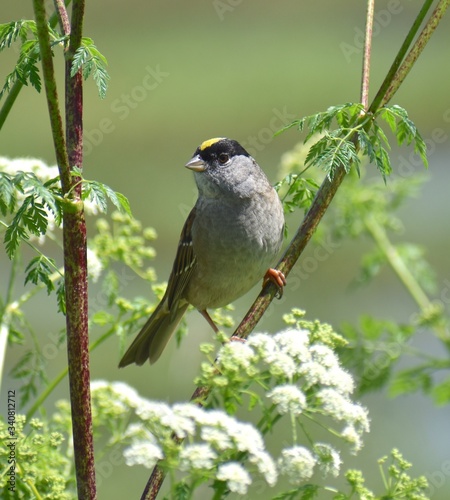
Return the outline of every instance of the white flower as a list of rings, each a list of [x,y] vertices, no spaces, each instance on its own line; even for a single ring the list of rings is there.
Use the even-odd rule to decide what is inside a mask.
[[[201,428],[201,439],[209,443],[217,449],[221,451],[229,449],[233,446],[229,435],[224,431],[215,427],[206,426]]]
[[[325,345],[321,344],[315,344],[310,346],[310,350],[313,359],[325,367],[329,368],[338,365],[338,360],[335,354],[332,349]]]
[[[180,469],[184,471],[189,471],[192,469],[211,469],[214,465],[214,461],[217,457],[217,455],[208,444],[187,444],[181,451],[179,455],[180,461]]]
[[[248,487],[251,483],[251,479],[248,473],[239,463],[235,462],[229,462],[218,467],[218,471],[216,477],[219,480],[228,482],[226,483],[230,491],[236,493],[243,495],[247,493]]]
[[[292,358],[287,354],[283,352],[277,351],[272,355],[271,360],[265,360],[269,365],[270,372],[275,378],[279,378],[292,379],[292,378],[296,372],[296,364]]]
[[[250,462],[256,464],[257,467],[260,474],[263,475],[266,481],[270,486],[274,486],[276,483],[278,475],[275,464],[271,456],[267,452],[263,451],[257,451],[256,453],[250,454],[249,459]]]
[[[150,437],[151,435],[154,439],[153,433],[152,435],[147,428],[143,425],[144,424],[139,422],[137,423],[131,423],[127,428],[125,431],[124,436],[126,438],[131,438],[146,439]]]
[[[56,166],[49,167],[42,161],[38,159],[26,158],[19,158],[11,159],[4,157],[0,157],[0,166],[2,171],[11,175],[15,175],[20,172],[33,172],[41,181],[45,182],[58,176],[59,172]]]
[[[277,386],[266,395],[271,399],[273,403],[277,405],[277,409],[280,414],[285,414],[289,412],[293,413],[295,415],[300,415],[305,407],[306,405],[306,396],[294,385],[287,385]]]
[[[210,410],[206,411],[201,409],[201,413],[197,416],[196,420],[199,425],[202,425],[216,427],[226,430],[230,428],[235,425],[236,421],[231,417],[222,411],[218,410]]]
[[[352,453],[355,454],[361,450],[363,443],[361,438],[361,434],[356,429],[353,425],[347,425],[341,433],[342,438],[350,444],[352,445]]]
[[[278,333],[274,337],[275,343],[282,351],[291,356],[298,362],[305,362],[309,360],[311,356],[309,350],[309,333],[307,330],[299,329],[287,329]]]
[[[188,436],[188,435],[193,436],[195,433],[195,422],[189,418],[184,417],[180,415],[176,415],[172,412],[171,412],[161,418],[161,423],[170,428],[174,432],[176,436],[180,438],[184,438]]]
[[[237,372],[243,369],[245,370],[251,366],[252,362],[255,357],[255,353],[251,347],[245,343],[238,341],[231,341],[224,345],[219,351],[218,358],[219,363],[227,370],[232,370]]]
[[[132,466],[137,464],[142,465],[149,469],[153,468],[157,461],[163,458],[163,453],[160,447],[156,444],[149,441],[139,441],[134,442],[133,444],[124,450],[123,454],[127,465]]]
[[[278,460],[278,466],[280,471],[283,475],[287,476],[291,484],[293,484],[297,486],[301,484],[312,477],[317,460],[306,447],[296,446],[291,448],[283,449]]]
[[[338,452],[328,444],[320,443],[316,443],[314,446],[314,450],[318,460],[318,466],[321,471],[325,475],[331,474],[333,477],[337,477],[339,473],[341,462],[340,456]]]
[[[349,423],[358,425],[361,431],[368,432],[369,428],[369,422],[367,410],[357,403],[353,403],[345,396],[341,394],[335,389],[330,388],[326,388],[318,391],[317,396],[321,403],[322,409],[332,417],[338,420],[343,420]]]
[[[327,368],[323,366],[319,363],[315,361],[311,361],[301,365],[299,368],[298,373],[304,376],[306,384],[306,388],[309,388],[315,385],[328,385],[329,378]]]
[[[172,410],[167,404],[158,402],[152,402],[147,400],[143,400],[140,406],[136,408],[136,413],[143,421],[148,422],[158,422],[160,423],[163,418],[172,414]]]
[[[90,384],[91,392],[94,392],[99,390],[108,388],[110,387],[110,383],[102,379],[98,379],[96,380],[92,380]]]
[[[103,265],[100,259],[95,251],[89,248],[87,250],[87,255],[88,273],[94,283],[97,282],[100,276],[103,269]]]
[[[251,334],[248,338],[247,343],[250,347],[254,347],[257,351],[260,357],[264,360],[271,359],[274,352],[278,350],[277,346],[273,337],[267,334],[261,333],[257,333],[255,334]]]
[[[110,386],[112,391],[117,394],[121,401],[122,401],[132,408],[136,408],[140,406],[143,400],[139,395],[137,391],[133,388],[124,382],[117,381],[111,383]]]
[[[205,412],[206,411],[196,405],[191,403],[178,403],[173,405],[172,410],[175,415],[177,415],[189,418],[195,421],[201,421]]]
[[[259,431],[249,423],[245,423],[234,421],[234,423],[228,430],[229,435],[231,436],[235,445],[238,450],[243,452],[247,451],[252,454],[255,454],[259,451],[264,450],[264,442]]]

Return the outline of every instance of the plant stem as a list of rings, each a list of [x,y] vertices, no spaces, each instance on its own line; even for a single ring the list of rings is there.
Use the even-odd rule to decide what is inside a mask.
[[[422,23],[434,0],[426,0],[410,29],[393,62],[368,111],[373,113],[381,107],[382,98],[384,99],[388,89],[392,83],[393,79],[409,48]]]
[[[12,107],[24,84],[17,79],[11,88],[0,111],[0,130],[1,130]]]
[[[440,21],[443,17],[450,3],[450,0],[440,0],[430,18],[413,46],[388,87],[380,105],[381,106],[385,105],[394,95],[404,80],[428,42],[431,36],[437,27]]]
[[[366,227],[369,233],[379,248],[385,256],[389,264],[414,300],[417,304],[424,315],[433,310],[434,306],[407,266],[395,247],[390,241],[384,228],[377,222],[373,216],[369,216],[364,221]],[[438,323],[434,327],[440,339],[448,346],[450,342],[450,334],[442,323]]]
[[[367,6],[365,38],[364,42],[363,63],[361,86],[361,101],[366,111],[368,108],[369,91],[370,69],[370,61],[372,42],[372,37],[374,13],[375,0],[368,0]]]
[[[56,82],[54,72],[53,59],[45,15],[44,0],[33,0],[37,29],[38,38],[40,47],[44,84],[47,98],[47,102],[52,132],[54,147],[61,180],[62,189],[64,194],[70,187],[71,180],[68,157],[64,137],[63,126],[59,106]]]
[[[9,334],[11,317],[11,304],[16,274],[19,260],[19,254],[15,254],[13,260],[10,274],[8,282],[6,295],[4,304],[0,314],[0,387],[2,387],[4,359],[5,360],[7,344]]]
[[[81,195],[81,187],[71,190],[70,205],[63,210],[63,231],[66,307],[66,322],[69,378],[75,464],[78,495],[80,499],[92,500],[96,499],[96,493],[90,391],[87,273],[86,227]],[[84,10],[84,0],[73,1],[70,41],[66,57],[66,92],[65,107],[67,136],[65,141],[57,93],[49,35],[45,18],[44,0],[33,0],[47,100],[52,130],[53,139],[61,181],[63,195],[69,192],[78,179],[72,175],[71,166],[82,168],[82,76],[80,71],[72,78],[70,74],[73,56],[81,41]],[[58,5],[60,15],[63,7],[60,1]]]
[[[0,130],[1,130],[12,107],[15,101],[23,87],[23,83],[18,80],[16,80],[8,94],[8,95],[0,111]],[[49,23],[50,27],[54,28],[58,22],[58,18],[55,12],[50,18]],[[72,0],[66,0],[66,6],[70,4]],[[60,2],[62,0],[54,0]]]

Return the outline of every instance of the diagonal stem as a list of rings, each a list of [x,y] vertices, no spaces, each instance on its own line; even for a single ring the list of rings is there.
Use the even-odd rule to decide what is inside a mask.
[[[380,107],[385,105],[393,96],[396,93],[428,42],[431,36],[437,27],[444,15],[450,3],[450,0],[440,0],[439,2],[427,23],[403,62],[386,90],[385,94],[380,103]]]
[[[386,95],[387,91],[393,80],[410,46],[434,0],[426,0],[423,5],[411,27],[394,60],[372,103],[369,108],[369,112],[373,113],[381,107],[381,101]]]

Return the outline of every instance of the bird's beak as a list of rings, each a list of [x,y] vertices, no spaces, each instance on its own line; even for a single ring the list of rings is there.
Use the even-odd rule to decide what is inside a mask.
[[[205,170],[206,168],[206,163],[201,159],[199,155],[196,155],[184,166],[196,172],[201,172]]]

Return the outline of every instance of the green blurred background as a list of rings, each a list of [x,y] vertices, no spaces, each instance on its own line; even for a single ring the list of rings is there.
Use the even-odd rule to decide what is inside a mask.
[[[157,230],[155,267],[160,281],[168,277],[182,223],[197,194],[191,174],[183,166],[201,141],[216,136],[229,136],[249,147],[274,183],[281,154],[294,146],[300,138],[293,130],[274,138],[271,134],[293,119],[322,110],[330,105],[359,100],[362,44],[366,3],[361,1],[274,2],[266,1],[182,1],[126,2],[99,0],[87,2],[84,32],[108,58],[111,79],[106,99],[100,101],[92,79],[85,85],[85,176],[103,181],[129,197],[135,217]],[[446,17],[393,101],[406,108],[430,146],[430,168],[425,174],[429,179],[420,195],[401,209],[405,227],[402,239],[427,246],[427,255],[438,275],[439,291],[450,285],[449,250],[450,246],[449,215],[450,88],[449,41],[450,16]],[[434,408],[429,400],[418,395],[390,400],[382,393],[363,398],[372,415],[372,430],[359,457],[349,459],[348,465],[370,471],[369,488],[380,484],[375,460],[397,446],[414,464],[413,474],[427,474],[433,485],[432,498],[447,500],[450,496],[450,457],[449,408]],[[338,327],[343,320],[356,322],[361,313],[406,322],[416,308],[395,277],[386,271],[369,287],[349,291],[349,284],[356,275],[361,252],[368,248],[367,242],[349,242],[340,246],[291,293],[288,284],[284,301],[274,303],[259,329],[275,330],[280,324],[279,317],[294,305],[306,309],[309,318],[319,318]],[[131,367],[120,371],[116,368],[119,357],[116,343],[111,341],[92,354],[92,377],[126,381],[137,388],[143,396],[170,401],[184,400],[191,394],[200,356],[197,345],[212,336],[200,314],[189,315],[190,334],[179,350],[173,341],[157,366]],[[55,162],[44,96],[24,87],[0,135],[0,155],[40,157],[50,165]],[[376,3],[371,80],[371,97],[377,90],[422,2],[410,0],[390,0]],[[138,498],[149,472],[138,467],[112,466],[107,454],[99,464],[99,498]],[[44,341],[62,326],[63,318],[53,315],[54,303],[43,297],[30,306],[30,314]],[[33,17],[31,2],[3,2],[0,14],[0,22]],[[18,52],[13,49],[1,54],[0,81],[11,71]],[[148,294],[147,285],[135,279],[123,293],[130,297]],[[66,362],[63,348],[49,366],[50,377],[57,375]],[[255,294],[255,290],[236,303],[236,320],[245,313]],[[432,351],[438,348],[425,332],[414,344]],[[8,353],[6,372],[12,367],[22,353],[17,346]],[[9,276],[9,261],[1,256],[1,277]],[[61,78],[63,72],[61,51],[56,50],[56,67]],[[55,398],[67,397],[67,382],[59,387]],[[4,389],[17,387],[18,381],[8,380]],[[399,153],[407,159],[412,151],[407,148]],[[300,220],[300,213],[291,221],[291,228]],[[269,488],[259,494],[270,498]]]

